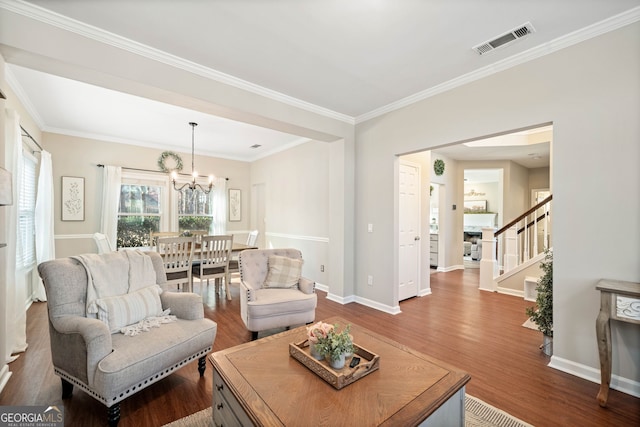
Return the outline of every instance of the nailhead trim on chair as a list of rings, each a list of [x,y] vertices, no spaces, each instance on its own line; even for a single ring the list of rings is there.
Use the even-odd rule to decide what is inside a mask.
[[[110,399],[110,400],[92,390],[85,384],[75,378],[70,376],[66,373],[54,367],[55,374],[63,378],[67,381],[73,384],[105,405],[109,407],[121,401],[140,390],[150,385],[167,376],[184,365],[189,363],[194,360],[206,355],[212,350],[212,345],[190,356],[185,359],[142,381],[132,386],[118,395]]]

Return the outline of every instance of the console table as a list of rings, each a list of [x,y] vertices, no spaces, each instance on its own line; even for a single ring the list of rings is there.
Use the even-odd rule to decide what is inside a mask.
[[[595,288],[601,292],[601,306],[596,322],[596,327],[601,373],[601,383],[597,398],[600,406],[606,407],[608,398],[611,375],[611,369],[612,353],[610,319],[637,324],[640,324],[640,283],[615,280],[601,279]]]
[[[339,390],[334,388],[289,354],[289,344],[306,340],[306,327],[301,327],[214,353],[208,358],[214,369],[213,406],[214,424],[228,426],[298,426],[302,425],[431,426],[439,425],[464,426],[464,413],[465,385],[470,379],[469,375],[445,363],[413,350],[344,319],[335,317],[323,321],[342,327],[350,323],[355,343],[379,355],[381,364],[378,369]]]

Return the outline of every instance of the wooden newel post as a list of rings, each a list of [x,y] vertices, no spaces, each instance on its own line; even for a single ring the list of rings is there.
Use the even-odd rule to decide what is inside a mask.
[[[480,264],[480,278],[479,289],[494,292],[497,290],[497,282],[493,279],[497,276],[498,270],[498,266],[496,258],[496,240],[494,236],[494,228],[482,228],[482,254]]]

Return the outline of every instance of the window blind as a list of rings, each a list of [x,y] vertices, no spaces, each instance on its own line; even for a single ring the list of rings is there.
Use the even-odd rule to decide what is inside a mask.
[[[35,263],[35,214],[36,192],[36,169],[37,163],[36,159],[29,155],[22,155],[22,176],[18,199],[18,225],[17,236],[19,243],[17,246],[18,252],[16,258],[17,269],[30,269]]]

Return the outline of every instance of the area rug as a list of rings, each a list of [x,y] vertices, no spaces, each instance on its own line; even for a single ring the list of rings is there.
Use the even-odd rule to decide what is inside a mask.
[[[534,323],[530,318],[522,324],[523,327],[531,329],[538,330],[538,327],[536,323]]]
[[[533,426],[518,419],[470,395],[466,395],[465,402],[465,427],[533,427]],[[162,427],[213,427],[211,408],[208,408],[168,424]]]

